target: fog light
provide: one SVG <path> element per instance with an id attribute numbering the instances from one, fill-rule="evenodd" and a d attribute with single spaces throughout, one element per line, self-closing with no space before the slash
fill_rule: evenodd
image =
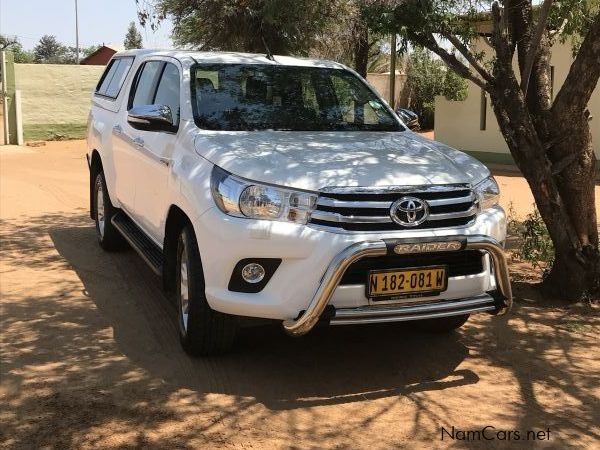
<path id="1" fill-rule="evenodd" d="M 257 263 L 251 263 L 244 266 L 241 272 L 242 277 L 246 282 L 251 283 L 259 283 L 264 278 L 265 274 L 265 270 L 263 266 Z"/>

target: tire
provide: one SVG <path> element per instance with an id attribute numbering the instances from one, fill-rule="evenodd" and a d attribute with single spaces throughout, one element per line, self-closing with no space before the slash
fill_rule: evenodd
<path id="1" fill-rule="evenodd" d="M 422 331 L 433 333 L 449 333 L 459 328 L 466 323 L 469 318 L 470 314 L 462 314 L 464 315 L 459 315 L 440 318 L 421 320 L 416 322 L 415 325 Z"/>
<path id="2" fill-rule="evenodd" d="M 102 171 L 95 173 L 93 192 L 94 215 L 96 234 L 99 243 L 102 248 L 107 251 L 114 251 L 122 249 L 126 246 L 126 241 L 112 224 L 111 219 L 118 210 L 112 205 L 106 185 L 105 177 Z"/>
<path id="3" fill-rule="evenodd" d="M 237 330 L 237 321 L 236 317 L 212 310 L 206 299 L 203 271 L 196 238 L 191 225 L 186 225 L 179 234 L 177 246 L 176 273 L 176 294 L 180 341 L 186 353 L 195 356 L 205 356 L 223 354 L 230 350 L 233 346 Z"/>

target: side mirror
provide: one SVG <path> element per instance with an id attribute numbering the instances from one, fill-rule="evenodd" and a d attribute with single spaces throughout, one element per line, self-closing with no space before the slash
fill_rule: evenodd
<path id="1" fill-rule="evenodd" d="M 149 131 L 175 131 L 177 127 L 173 123 L 173 119 L 172 112 L 169 106 L 165 105 L 141 105 L 131 108 L 128 112 L 127 120 L 130 125 L 137 129 Z"/>

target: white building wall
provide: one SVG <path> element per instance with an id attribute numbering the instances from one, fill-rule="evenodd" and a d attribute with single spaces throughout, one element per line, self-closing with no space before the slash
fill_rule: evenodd
<path id="1" fill-rule="evenodd" d="M 510 163 L 512 159 L 507 146 L 501 134 L 488 98 L 486 112 L 486 130 L 480 130 L 481 110 L 481 89 L 469 81 L 468 98 L 464 101 L 450 101 L 441 95 L 435 98 L 435 139 L 456 148 L 472 153 L 484 161 L 492 163 Z M 558 92 L 567 75 L 573 60 L 570 43 L 557 43 L 552 50 L 551 65 L 554 66 L 554 95 Z M 596 156 L 600 160 L 600 89 L 597 85 L 587 106 L 593 117 L 590 125 Z M 481 40 L 479 46 L 476 51 L 485 51 L 489 56 L 493 51 Z"/>

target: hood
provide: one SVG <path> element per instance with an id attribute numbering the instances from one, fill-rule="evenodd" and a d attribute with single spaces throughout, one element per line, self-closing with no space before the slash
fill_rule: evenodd
<path id="1" fill-rule="evenodd" d="M 325 187 L 340 186 L 356 186 L 365 187 L 468 183 L 475 184 L 489 175 L 489 170 L 477 160 L 463 153 L 437 142 L 429 140 L 409 131 L 399 132 L 332 132 L 238 131 L 234 132 L 201 130 L 195 139 L 195 148 L 197 153 L 214 164 L 238 176 L 253 180 L 289 187 L 317 191 Z"/>

